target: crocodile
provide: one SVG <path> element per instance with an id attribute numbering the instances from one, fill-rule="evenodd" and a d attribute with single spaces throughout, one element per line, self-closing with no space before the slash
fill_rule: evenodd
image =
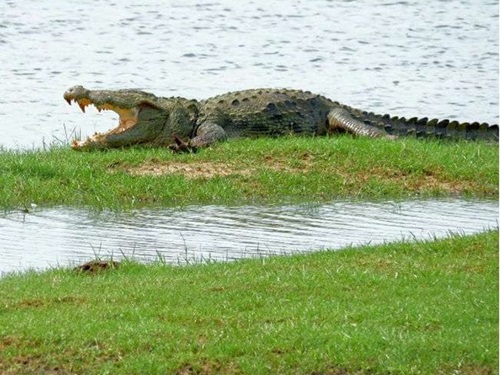
<path id="1" fill-rule="evenodd" d="M 254 89 L 231 92 L 200 101 L 178 97 L 159 97 L 154 94 L 134 89 L 108 90 L 90 90 L 79 85 L 68 89 L 63 96 L 70 105 L 76 101 L 83 112 L 91 103 L 99 111 L 110 110 L 119 114 L 118 126 L 108 132 L 95 134 L 85 140 L 73 140 L 72 147 L 76 150 L 87 150 L 125 147 L 139 145 L 165 146 L 176 152 L 196 150 L 230 138 L 240 137 L 277 136 L 289 134 L 320 135 L 345 132 L 361 136 L 395 139 L 402 136 L 431 137 L 450 139 L 480 139 L 498 142 L 499 132 L 498 125 L 476 122 L 472 123 L 424 118 L 408 118 L 376 114 L 351 107 L 307 91 L 287 89 Z"/>

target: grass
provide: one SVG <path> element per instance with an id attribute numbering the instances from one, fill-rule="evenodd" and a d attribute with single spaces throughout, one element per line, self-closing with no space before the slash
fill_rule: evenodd
<path id="1" fill-rule="evenodd" d="M 53 148 L 46 151 L 0 151 L 0 207 L 7 209 L 28 209 L 33 204 L 48 206 L 55 205 L 87 206 L 94 208 L 126 209 L 143 206 L 175 206 L 193 204 L 226 204 L 311 201 L 328 201 L 339 198 L 364 199 L 446 196 L 455 195 L 498 198 L 498 145 L 475 142 L 441 142 L 433 140 L 402 139 L 395 141 L 338 136 L 313 138 L 289 137 L 274 139 L 246 139 L 232 140 L 195 154 L 176 155 L 165 149 L 157 148 L 137 148 L 88 153 L 74 151 L 68 148 Z"/>
<path id="2" fill-rule="evenodd" d="M 58 373 L 113 374 L 414 374 L 495 374 L 498 369 L 498 230 L 472 236 L 456 236 L 432 242 L 389 244 L 334 252 L 326 251 L 313 254 L 181 267 L 125 262 L 117 269 L 94 274 L 77 273 L 67 269 L 12 274 L 0 279 L 0 374 Z"/>

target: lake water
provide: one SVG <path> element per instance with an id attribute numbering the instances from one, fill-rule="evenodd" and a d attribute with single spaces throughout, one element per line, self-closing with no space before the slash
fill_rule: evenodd
<path id="1" fill-rule="evenodd" d="M 94 212 L 69 208 L 37 209 L 29 214 L 13 212 L 0 215 L 0 273 L 27 269 L 31 267 L 40 269 L 60 265 L 76 264 L 97 257 L 121 259 L 125 256 L 141 261 L 148 261 L 160 258 L 171 264 L 214 260 L 226 261 L 244 258 L 341 248 L 351 245 L 441 237 L 454 233 L 471 234 L 490 228 L 498 228 L 498 202 L 449 199 L 445 200 L 423 200 L 400 202 L 337 202 L 326 204 L 310 204 L 282 206 L 194 206 L 181 209 L 177 208 L 148 210 L 142 209 L 128 213 Z"/>
<path id="2" fill-rule="evenodd" d="M 0 148 L 31 148 L 70 138 L 74 131 L 84 136 L 109 129 L 114 122 L 112 113 L 99 114 L 95 111 L 84 115 L 64 102 L 61 95 L 70 86 L 81 83 L 91 89 L 140 88 L 163 96 L 178 95 L 197 99 L 232 90 L 259 87 L 291 87 L 311 90 L 356 107 L 395 115 L 457 118 L 462 120 L 498 123 L 498 3 L 494 1 L 471 1 L 442 0 L 432 2 L 383 0 L 365 1 L 320 0 L 308 1 L 251 0 L 244 2 L 229 0 L 194 1 L 190 0 L 125 0 L 104 2 L 96 0 L 65 1 L 61 0 L 5 0 L 0 2 Z"/>

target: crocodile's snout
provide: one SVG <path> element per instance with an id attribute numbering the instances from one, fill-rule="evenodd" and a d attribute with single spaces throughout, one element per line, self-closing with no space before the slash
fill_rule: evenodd
<path id="1" fill-rule="evenodd" d="M 73 88 L 70 88 L 65 92 L 63 96 L 65 100 L 66 100 L 69 105 L 71 105 L 71 101 L 73 98 L 72 91 L 73 93 Z"/>
<path id="2" fill-rule="evenodd" d="M 78 99 L 87 98 L 89 91 L 82 86 L 81 85 L 77 85 L 70 88 L 65 92 L 63 96 L 66 101 L 71 105 L 72 101 L 77 101 Z"/>
<path id="3" fill-rule="evenodd" d="M 85 112 L 85 107 L 92 102 L 88 99 L 90 91 L 86 89 L 82 86 L 78 85 L 70 88 L 65 92 L 63 96 L 67 103 L 71 105 L 73 101 L 78 103 L 83 112 Z"/>

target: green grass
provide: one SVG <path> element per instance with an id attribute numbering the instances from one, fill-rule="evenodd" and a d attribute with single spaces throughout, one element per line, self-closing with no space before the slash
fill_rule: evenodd
<path id="1" fill-rule="evenodd" d="M 333 252 L 326 251 L 313 254 L 181 267 L 125 262 L 117 269 L 91 275 L 64 269 L 9 275 L 0 280 L 0 374 L 58 373 L 113 374 L 373 374 L 496 374 L 498 367 L 498 230 L 477 235 L 426 242 L 392 244 Z"/>
<path id="2" fill-rule="evenodd" d="M 54 148 L 47 151 L 0 151 L 0 207 L 7 209 L 29 208 L 32 203 L 45 206 L 58 205 L 86 206 L 94 208 L 126 209 L 143 206 L 175 206 L 193 204 L 227 204 L 280 202 L 327 201 L 340 198 L 358 199 L 401 198 L 420 196 L 446 196 L 455 195 L 498 198 L 498 145 L 475 142 L 443 142 L 428 140 L 403 139 L 395 141 L 338 136 L 313 138 L 301 137 L 289 137 L 273 139 L 249 139 L 231 140 L 195 154 L 176 155 L 164 148 L 137 148 L 87 153 L 64 148 Z"/>

